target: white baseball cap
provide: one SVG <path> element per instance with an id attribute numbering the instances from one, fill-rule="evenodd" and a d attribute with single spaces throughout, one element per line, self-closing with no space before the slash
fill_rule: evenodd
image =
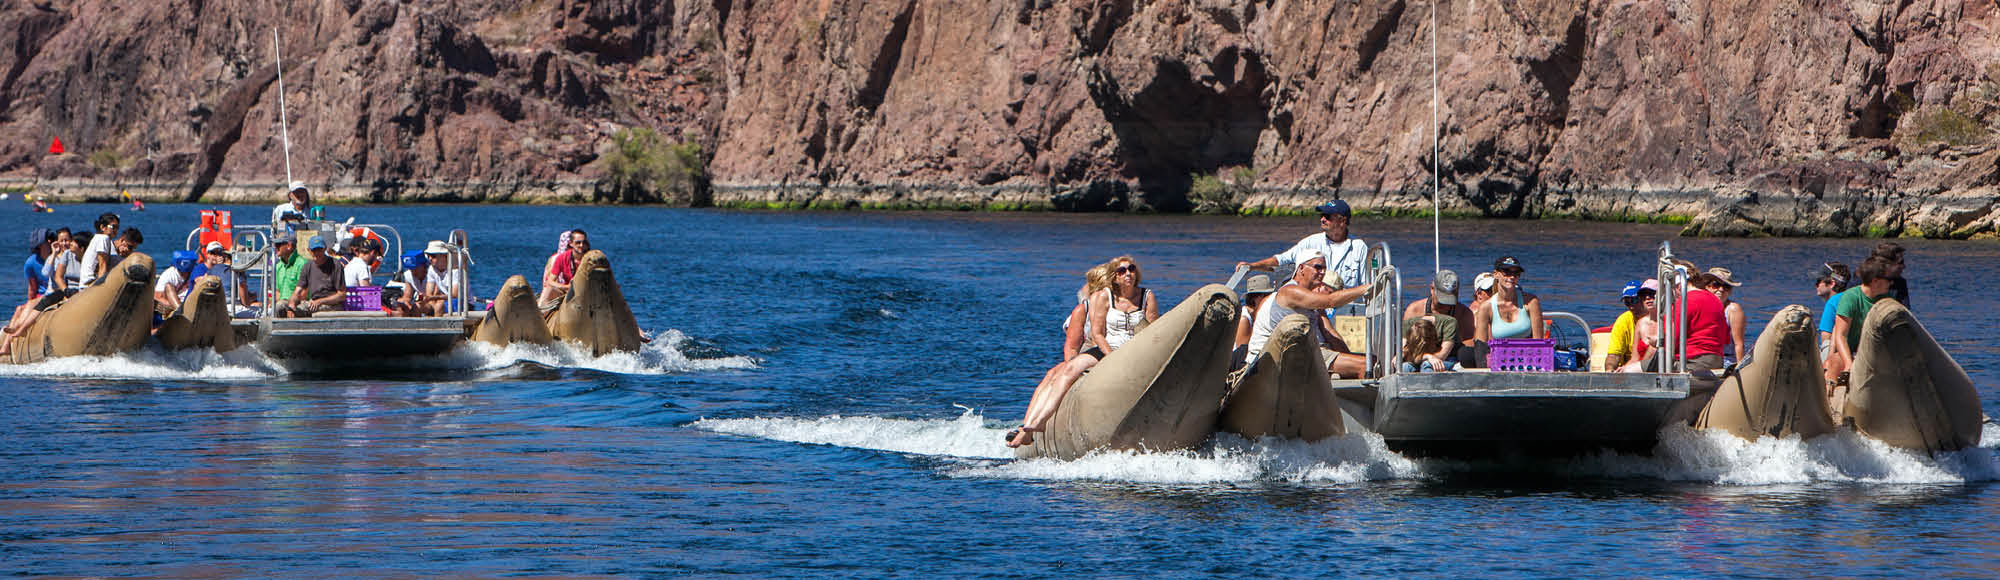
<path id="1" fill-rule="evenodd" d="M 302 181 L 291 181 L 287 190 L 288 191 L 304 190 L 307 189 L 306 184 Z"/>

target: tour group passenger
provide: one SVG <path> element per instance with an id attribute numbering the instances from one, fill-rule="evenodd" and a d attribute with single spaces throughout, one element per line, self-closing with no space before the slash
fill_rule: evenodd
<path id="1" fill-rule="evenodd" d="M 1833 348 L 1832 335 L 1835 323 L 1837 302 L 1839 294 L 1847 289 L 1852 275 L 1847 265 L 1839 262 L 1827 262 L 1815 271 L 1815 295 L 1824 302 L 1818 327 L 1819 335 L 1820 357 L 1824 364 L 1831 354 Z"/>
<path id="2" fill-rule="evenodd" d="M 287 201 L 273 207 L 271 221 L 275 230 L 282 230 L 284 225 L 305 220 L 310 211 L 311 203 L 311 195 L 303 181 L 292 181 L 289 185 L 287 193 Z"/>
<path id="3" fill-rule="evenodd" d="M 82 287 L 93 286 L 104 273 L 108 271 L 111 261 L 105 259 L 114 253 L 112 242 L 119 230 L 120 218 L 114 213 L 107 212 L 99 216 L 93 224 L 95 235 L 89 241 L 84 252 L 80 257 L 82 268 L 79 279 Z"/>
<path id="4" fill-rule="evenodd" d="M 1370 287 L 1366 284 L 1343 289 L 1333 289 L 1329 282 L 1336 276 L 1326 270 L 1326 259 L 1315 250 L 1307 249 L 1300 254 L 1301 260 L 1290 281 L 1278 289 L 1260 308 L 1244 359 L 1245 365 L 1253 365 L 1271 335 L 1283 319 L 1292 314 L 1302 314 L 1314 321 L 1329 374 L 1337 378 L 1357 378 L 1366 372 L 1365 357 L 1358 355 L 1324 324 L 1323 311 L 1345 305 L 1366 294 Z M 1255 372 L 1255 368 L 1247 368 L 1246 372 Z"/>
<path id="5" fill-rule="evenodd" d="M 1730 343 L 1724 346 L 1725 364 L 1734 364 L 1744 359 L 1745 339 L 1747 319 L 1741 304 L 1733 300 L 1733 291 L 1742 284 L 1732 279 L 1732 273 L 1728 268 L 1714 267 L 1707 271 L 1714 287 L 1708 289 L 1722 299 L 1725 310 L 1725 315 L 1730 327 Z"/>
<path id="6" fill-rule="evenodd" d="M 1254 325 L 1257 313 L 1275 290 L 1269 276 L 1260 273 L 1246 278 L 1245 289 L 1232 351 L 1232 371 L 1242 367 L 1245 363 L 1248 344 L 1254 333 Z"/>
<path id="7" fill-rule="evenodd" d="M 1361 286 L 1364 282 L 1363 262 L 1367 253 L 1365 241 L 1350 236 L 1351 210 L 1345 201 L 1334 199 L 1316 207 L 1321 232 L 1306 237 L 1284 252 L 1253 262 L 1239 262 L 1238 266 L 1263 271 L 1271 271 L 1280 267 L 1294 268 L 1303 263 L 1307 255 L 1317 255 L 1324 259 L 1329 269 L 1325 278 L 1327 284 L 1339 290 Z"/>
<path id="8" fill-rule="evenodd" d="M 537 301 L 542 311 L 550 311 L 557 307 L 566 297 L 575 274 L 575 270 L 583 255 L 589 251 L 590 245 L 588 234 L 581 229 L 565 230 L 559 237 L 558 249 L 548 259 L 544 270 L 543 287 Z"/>
<path id="9" fill-rule="evenodd" d="M 1475 312 L 1476 337 L 1473 360 L 1464 366 L 1479 368 L 1488 367 L 1487 358 L 1492 340 L 1510 338 L 1546 338 L 1546 324 L 1539 298 L 1535 294 L 1523 292 L 1519 284 L 1525 269 L 1514 256 L 1506 256 L 1495 261 L 1492 273 L 1494 283 L 1492 295 L 1485 301 L 1484 306 Z"/>
<path id="10" fill-rule="evenodd" d="M 1442 362 L 1458 362 L 1461 348 L 1471 348 L 1475 339 L 1476 324 L 1472 310 L 1459 303 L 1459 278 L 1453 270 L 1440 270 L 1437 277 L 1431 285 L 1429 296 L 1410 304 L 1403 314 L 1405 333 L 1409 333 L 1414 323 L 1419 320 L 1428 320 L 1439 339 L 1433 350 L 1424 353 Z M 1438 364 L 1439 369 L 1447 369 L 1450 365 Z"/>
<path id="11" fill-rule="evenodd" d="M 1655 314 L 1659 284 L 1656 279 L 1630 281 L 1621 292 L 1621 300 L 1626 309 L 1616 320 L 1612 326 L 1609 343 L 1606 348 L 1605 369 L 1617 372 L 1640 372 L 1652 348 L 1654 338 L 1657 334 L 1657 322 Z"/>
<path id="12" fill-rule="evenodd" d="M 168 268 L 161 272 L 155 285 L 156 313 L 163 316 L 172 314 L 179 309 L 190 286 L 191 274 L 200 256 L 199 252 L 187 250 L 177 250 L 173 254 Z"/>
<path id="13" fill-rule="evenodd" d="M 1728 343 L 1730 330 L 1721 296 L 1715 288 L 1727 286 L 1717 281 L 1713 275 L 1689 267 L 1690 271 L 1697 272 L 1686 282 L 1689 289 L 1684 296 L 1685 317 L 1681 322 L 1686 330 L 1686 349 L 1684 353 L 1688 372 L 1714 371 L 1723 367 L 1723 347 Z"/>
<path id="14" fill-rule="evenodd" d="M 270 297 L 274 305 L 287 301 L 297 287 L 305 264 L 307 260 L 296 251 L 296 236 L 277 236 L 272 243 L 276 256 L 273 269 L 273 292 Z"/>
<path id="15" fill-rule="evenodd" d="M 1856 272 L 1860 283 L 1837 296 L 1836 319 L 1833 335 L 1834 351 L 1825 369 L 1829 395 L 1847 379 L 1860 340 L 1863 323 L 1876 302 L 1885 298 L 1893 298 L 1893 292 L 1895 264 L 1879 253 L 1864 260 Z"/>
<path id="16" fill-rule="evenodd" d="M 1042 431 L 1058 409 L 1062 399 L 1082 372 L 1122 346 L 1142 328 L 1158 318 L 1157 302 L 1150 290 L 1142 287 L 1143 275 L 1135 259 L 1130 256 L 1119 256 L 1106 263 L 1109 271 L 1107 287 L 1091 296 L 1087 317 L 1087 340 L 1094 346 L 1067 363 L 1071 368 L 1053 377 L 1056 382 L 1038 388 L 1031 400 L 1021 428 L 1009 436 L 1008 446 L 1015 447 L 1033 443 L 1033 433 Z"/>
<path id="17" fill-rule="evenodd" d="M 309 317 L 318 312 L 343 310 L 345 297 L 345 288 L 342 283 L 343 273 L 339 265 L 328 253 L 324 237 L 315 235 L 309 238 L 307 249 L 310 258 L 302 269 L 298 285 L 284 304 L 278 306 L 277 313 L 283 317 Z"/>

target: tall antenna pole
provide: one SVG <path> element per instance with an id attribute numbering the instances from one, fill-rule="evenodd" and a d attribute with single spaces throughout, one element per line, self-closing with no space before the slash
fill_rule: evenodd
<path id="1" fill-rule="evenodd" d="M 277 70 L 278 94 L 280 102 L 279 111 L 281 127 L 281 137 L 283 142 L 284 164 L 287 183 L 293 181 L 289 152 L 290 146 L 285 112 L 286 108 L 282 66 L 282 57 L 278 31 L 274 28 L 273 35 L 274 54 L 277 60 Z"/>
<path id="2" fill-rule="evenodd" d="M 1430 30 L 1433 98 L 1433 117 L 1431 125 L 1433 130 L 1433 188 L 1431 194 L 1433 205 L 1434 235 L 1434 273 L 1433 280 L 1437 278 L 1441 269 L 1441 220 L 1438 196 L 1440 175 L 1439 167 L 1439 99 L 1436 31 L 1436 0 L 1432 1 L 1430 15 Z"/>

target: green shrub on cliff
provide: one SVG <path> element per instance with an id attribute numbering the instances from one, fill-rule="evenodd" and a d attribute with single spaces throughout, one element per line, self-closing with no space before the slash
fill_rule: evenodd
<path id="1" fill-rule="evenodd" d="M 1194 205 L 1194 214 L 1232 215 L 1238 212 L 1243 198 L 1248 195 L 1256 177 L 1256 171 L 1248 167 L 1226 168 L 1223 173 L 1227 180 L 1213 175 L 1193 174 L 1189 198 Z"/>
<path id="2" fill-rule="evenodd" d="M 126 159 L 118 150 L 106 148 L 95 151 L 86 159 L 90 165 L 103 169 L 122 169 L 126 164 Z"/>
<path id="3" fill-rule="evenodd" d="M 706 205 L 705 171 L 700 144 L 690 142 L 672 143 L 647 127 L 620 130 L 613 138 L 611 149 L 604 157 L 604 175 L 599 187 L 599 198 L 625 203 L 666 202 L 694 205 Z"/>
<path id="4" fill-rule="evenodd" d="M 1989 131 L 1985 124 L 1972 116 L 1951 107 L 1941 107 L 1919 112 L 1906 122 L 1904 135 L 1907 143 L 1918 146 L 1941 144 L 1951 147 L 1964 147 L 1982 142 L 1988 135 Z"/>

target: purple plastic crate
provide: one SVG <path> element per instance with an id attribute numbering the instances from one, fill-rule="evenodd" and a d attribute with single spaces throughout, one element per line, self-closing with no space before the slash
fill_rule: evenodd
<path id="1" fill-rule="evenodd" d="M 1555 340 L 1551 338 L 1537 339 L 1495 339 L 1489 343 L 1488 367 L 1493 371 L 1536 372 L 1550 372 L 1554 370 Z"/>
<path id="2" fill-rule="evenodd" d="M 347 288 L 345 298 L 345 310 L 350 311 L 381 310 L 381 286 L 359 286 Z"/>

